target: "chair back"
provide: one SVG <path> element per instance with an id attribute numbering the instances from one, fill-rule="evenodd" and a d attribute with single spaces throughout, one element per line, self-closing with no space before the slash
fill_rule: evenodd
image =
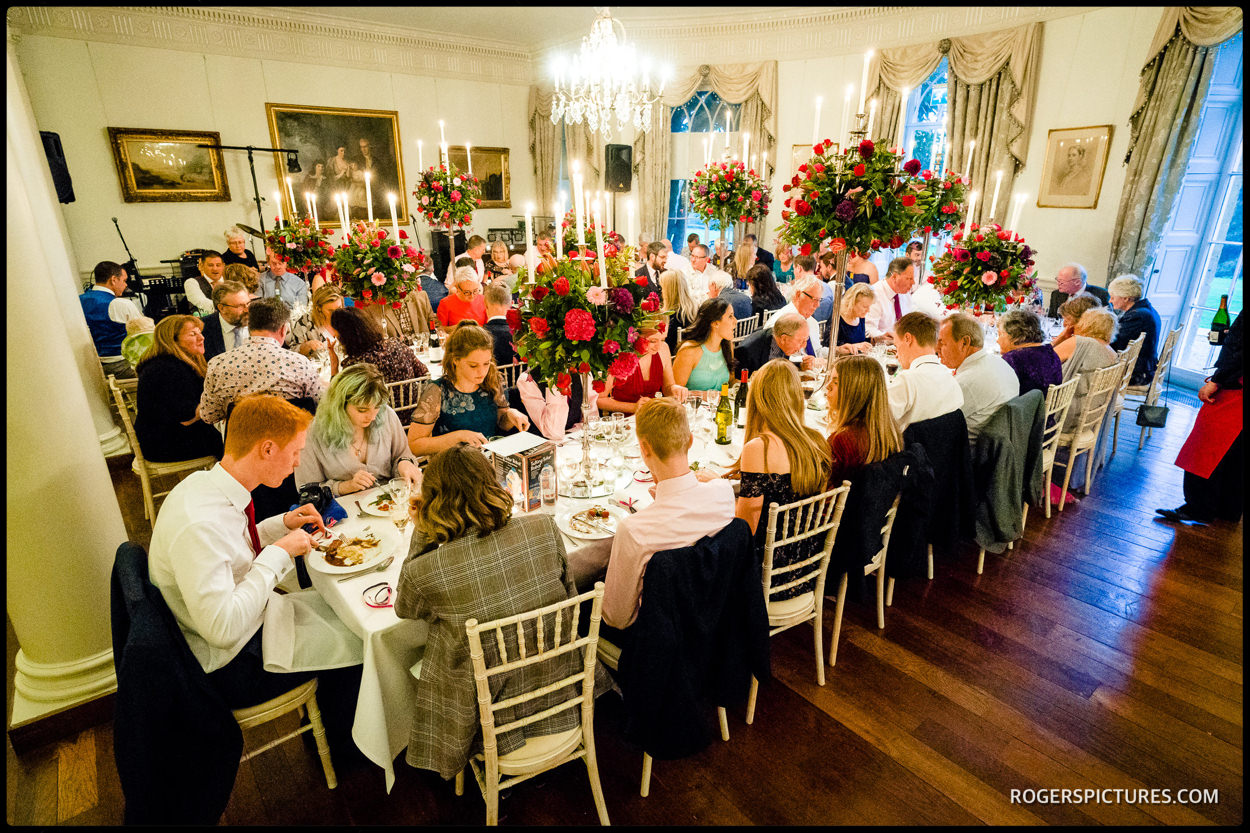
<path id="1" fill-rule="evenodd" d="M 398 381 L 386 384 L 392 408 L 396 411 L 402 423 L 406 424 L 411 421 L 411 416 L 417 405 L 425 385 L 430 382 L 430 376 L 426 375 L 417 378 Z"/>
<path id="2" fill-rule="evenodd" d="M 689 330 L 693 329 L 693 326 L 689 327 L 680 327 L 676 328 L 676 342 L 679 347 L 685 339 L 685 333 Z"/>
<path id="3" fill-rule="evenodd" d="M 884 523 L 881 529 L 881 547 L 864 569 L 864 574 L 868 575 L 879 570 L 884 573 L 886 558 L 889 547 L 889 543 L 902 494 L 901 490 L 893 500 L 889 509 L 886 514 Z M 909 467 L 905 466 L 902 473 L 905 478 Z"/>
<path id="4" fill-rule="evenodd" d="M 766 529 L 762 580 L 765 601 L 771 601 L 773 596 L 815 580 L 815 593 L 817 598 L 822 598 L 832 549 L 851 484 L 845 480 L 841 486 L 786 505 L 770 504 Z M 774 567 L 774 557 L 778 549 L 823 534 L 825 538 L 821 549 L 808 557 L 782 567 Z"/>
<path id="5" fill-rule="evenodd" d="M 528 370 L 528 363 L 519 360 L 510 364 L 500 366 L 497 368 L 501 375 L 503 380 L 503 385 L 504 389 L 516 387 L 520 375 Z"/>
<path id="6" fill-rule="evenodd" d="M 1080 380 L 1078 374 L 1066 382 L 1058 385 L 1051 385 L 1048 389 L 1045 397 L 1042 447 L 1043 459 L 1053 459 L 1067 414 L 1076 392 Z"/>
<path id="7" fill-rule="evenodd" d="M 594 677 L 605 584 L 597 581 L 592 591 L 531 611 L 479 624 L 475 618 L 465 622 L 478 701 L 484 751 L 489 771 L 497 766 L 498 736 L 548 718 L 563 711 L 580 708 L 583 730 L 593 725 Z M 514 674 L 523 668 L 554 660 L 575 651 L 581 651 L 581 670 L 533 690 L 493 702 L 490 678 L 505 674 Z M 495 714 L 553 693 L 567 688 L 567 699 L 542 710 L 508 723 L 496 725 Z M 584 637 L 579 635 L 580 604 L 591 600 L 589 631 Z M 488 657 L 483 641 L 484 635 L 491 650 Z"/>
<path id="8" fill-rule="evenodd" d="M 1131 373 L 1133 365 L 1126 357 L 1123 361 L 1092 372 L 1088 389 L 1082 404 L 1082 409 L 1072 431 L 1074 436 L 1079 437 L 1090 431 L 1096 436 L 1106 412 L 1113 402 L 1123 382 Z M 1130 352 L 1126 349 L 1125 354 Z"/>
<path id="9" fill-rule="evenodd" d="M 819 338 L 821 344 L 828 344 L 830 330 L 832 325 L 832 319 L 826 319 L 826 320 L 818 322 Z"/>
<path id="10" fill-rule="evenodd" d="M 1118 388 L 1118 393 L 1122 397 L 1128 387 L 1143 345 L 1146 334 L 1143 332 L 1126 346 L 1124 350 L 1116 354 L 1124 363 L 1123 377 Z"/>
<path id="11" fill-rule="evenodd" d="M 1155 405 L 1159 398 L 1173 355 L 1176 343 L 1183 328 L 1178 328 L 1170 331 L 1161 348 L 1157 365 L 1145 395 L 1145 405 Z"/>
<path id="12" fill-rule="evenodd" d="M 137 395 L 138 377 L 133 378 L 117 379 L 111 373 L 108 378 L 115 382 L 117 388 L 121 391 L 133 418 L 137 413 Z"/>
<path id="13" fill-rule="evenodd" d="M 122 388 L 122 384 L 129 380 L 119 380 L 110 374 L 108 380 L 111 393 L 136 461 L 140 464 L 146 463 L 141 450 L 134 427 L 134 416 L 136 412 L 132 409 L 137 400 L 128 398 Z"/>
<path id="14" fill-rule="evenodd" d="M 733 340 L 735 345 L 747 336 L 754 332 L 759 328 L 760 322 L 760 315 L 754 315 L 746 318 L 738 319 L 735 325 Z"/>

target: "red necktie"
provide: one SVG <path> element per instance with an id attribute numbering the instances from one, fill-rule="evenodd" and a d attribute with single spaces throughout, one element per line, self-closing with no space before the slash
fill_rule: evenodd
<path id="1" fill-rule="evenodd" d="M 893 299 L 894 310 L 896 314 L 896 321 L 902 317 L 901 306 L 898 293 L 897 295 L 896 293 Z"/>
<path id="2" fill-rule="evenodd" d="M 257 529 L 255 521 L 254 502 L 250 501 L 245 510 L 245 514 L 248 524 L 248 531 L 251 543 L 254 553 L 254 557 L 260 554 L 261 548 Z"/>

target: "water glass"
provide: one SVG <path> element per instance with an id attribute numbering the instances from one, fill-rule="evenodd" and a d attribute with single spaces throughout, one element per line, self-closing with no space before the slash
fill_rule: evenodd
<path id="1" fill-rule="evenodd" d="M 625 421 L 625 414 L 618 412 L 611 414 L 610 422 L 613 430 L 613 438 L 616 443 L 624 442 L 628 436 L 628 428 Z"/>
<path id="2" fill-rule="evenodd" d="M 409 507 L 410 488 L 407 481 L 402 477 L 390 479 L 387 489 L 394 501 L 392 509 L 391 518 L 397 529 L 402 533 L 406 528 L 410 518 Z"/>

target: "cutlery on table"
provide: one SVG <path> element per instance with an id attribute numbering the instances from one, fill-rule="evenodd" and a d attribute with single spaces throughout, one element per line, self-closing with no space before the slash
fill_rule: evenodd
<path id="1" fill-rule="evenodd" d="M 341 583 L 345 581 L 376 572 L 383 571 L 389 567 L 394 560 L 393 554 L 377 565 L 366 570 L 342 577 L 336 580 Z"/>
<path id="2" fill-rule="evenodd" d="M 615 501 L 615 502 L 622 507 L 626 508 L 631 514 L 635 513 L 638 511 L 634 506 L 632 501 L 628 502 L 619 499 Z"/>

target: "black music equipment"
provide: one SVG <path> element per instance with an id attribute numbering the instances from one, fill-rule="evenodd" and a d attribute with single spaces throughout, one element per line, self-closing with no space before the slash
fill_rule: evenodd
<path id="1" fill-rule="evenodd" d="M 70 203 L 76 201 L 71 180 L 59 135 L 50 131 L 40 131 L 44 151 L 47 159 L 59 202 L 64 203 Z"/>
<path id="2" fill-rule="evenodd" d="M 144 288 L 143 283 L 138 271 L 137 264 L 125 241 L 116 217 L 111 217 L 113 222 L 129 258 L 127 262 L 121 264 L 127 275 L 127 294 L 132 293 L 136 294 L 142 293 Z"/>
<path id="3" fill-rule="evenodd" d="M 432 255 L 435 277 L 440 281 L 445 279 L 448 267 L 451 262 L 448 237 L 446 231 L 432 230 L 431 234 L 432 240 Z M 462 230 L 455 232 L 455 246 L 457 255 L 464 255 L 467 249 L 466 233 Z"/>
<path id="4" fill-rule="evenodd" d="M 145 291 L 148 301 L 144 308 L 144 313 L 157 322 L 166 317 L 180 312 L 179 306 L 186 304 L 184 295 L 183 279 L 176 277 L 159 276 L 147 278 L 144 282 Z"/>
<path id="5" fill-rule="evenodd" d="M 605 148 L 605 187 L 608 192 L 616 193 L 627 192 L 631 191 L 632 175 L 632 146 L 622 144 L 607 144 Z"/>

